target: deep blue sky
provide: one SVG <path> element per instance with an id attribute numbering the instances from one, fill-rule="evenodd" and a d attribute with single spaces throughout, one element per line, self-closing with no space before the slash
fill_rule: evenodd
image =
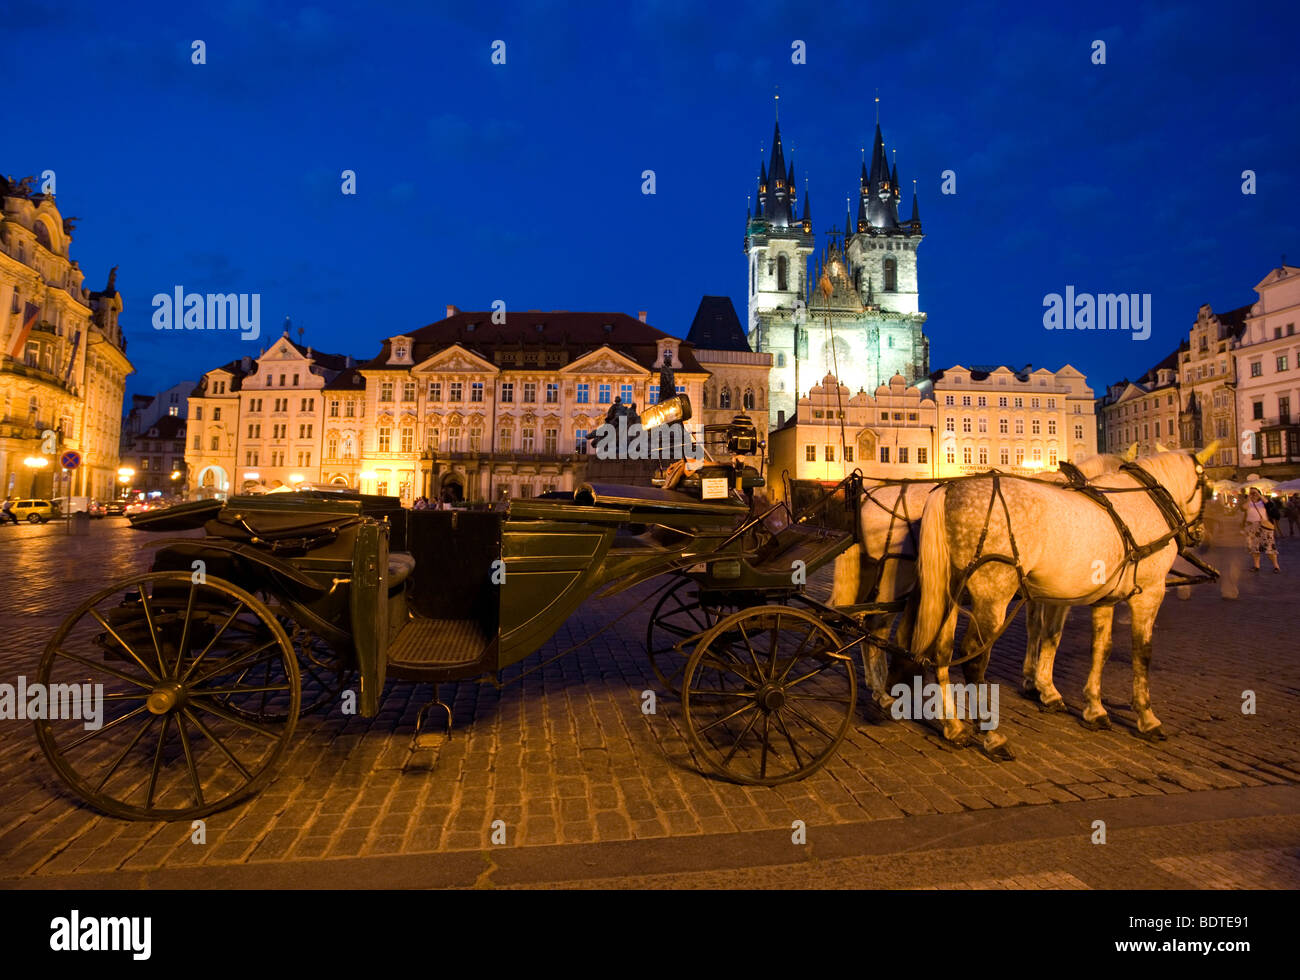
<path id="1" fill-rule="evenodd" d="M 479 310 L 502 298 L 511 309 L 649 310 L 652 325 L 682 335 L 703 293 L 728 293 L 744 317 L 743 215 L 764 144 L 771 153 L 774 87 L 780 86 L 783 141 L 810 188 L 815 233 L 840 224 L 873 128 L 877 87 L 886 146 L 896 149 L 906 214 L 915 177 L 927 239 L 918 254 L 934 369 L 960 362 L 1078 366 L 1096 388 L 1149 367 L 1184 337 L 1202 302 L 1223 310 L 1253 301 L 1252 288 L 1281 258 L 1300 262 L 1300 141 L 1295 64 L 1300 4 L 1180 3 L 1167 9 L 1129 2 L 1081 4 L 746 3 L 732 7 L 687 0 L 625 5 L 318 2 L 308 6 L 241 0 L 194 4 L 34 1 L 5 23 L 10 98 L 0 168 L 16 176 L 56 169 L 61 211 L 81 218 L 72 248 L 94 289 L 117 263 L 136 392 L 150 392 L 265 345 L 289 315 L 317 348 L 373 357 L 382 338 L 441 318 L 446 303 Z M 1152 293 L 1156 320 L 1151 339 L 1044 331 L 1042 297 L 1070 284 L 1082 291 Z M 180 285 L 197 292 L 260 292 L 264 337 L 250 344 L 229 333 L 156 333 L 150 328 L 151 297 Z M 339 172 L 356 170 L 359 194 L 341 195 Z M 957 172 L 957 195 L 939 195 L 942 170 Z M 1258 195 L 1241 194 L 1242 170 L 1258 173 Z M 207 65 L 190 64 L 191 41 L 207 42 Z M 1093 39 L 1107 42 L 1107 65 L 1089 62 Z M 657 195 L 641 194 L 642 170 L 657 171 Z M 807 65 L 790 63 L 793 40 L 807 42 Z M 505 66 L 489 62 L 495 39 L 507 42 Z"/>

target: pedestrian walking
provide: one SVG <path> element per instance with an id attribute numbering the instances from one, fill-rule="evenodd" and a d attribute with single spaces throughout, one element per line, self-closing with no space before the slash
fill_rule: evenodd
<path id="1" fill-rule="evenodd" d="M 1252 488 L 1245 506 L 1242 519 L 1242 525 L 1245 533 L 1247 549 L 1251 556 L 1253 564 L 1252 571 L 1257 573 L 1260 568 L 1260 554 L 1265 554 L 1269 557 L 1275 573 L 1280 573 L 1275 541 L 1276 526 L 1258 489 Z"/>
<path id="2" fill-rule="evenodd" d="M 1300 531 L 1300 494 L 1291 494 L 1287 501 L 1285 509 L 1285 513 L 1289 527 L 1289 536 L 1295 537 Z"/>
<path id="3" fill-rule="evenodd" d="M 2 506 L 0 506 L 0 523 L 7 520 L 16 525 L 19 523 L 17 518 L 12 509 L 14 504 L 14 500 L 10 498 L 6 498 Z"/>

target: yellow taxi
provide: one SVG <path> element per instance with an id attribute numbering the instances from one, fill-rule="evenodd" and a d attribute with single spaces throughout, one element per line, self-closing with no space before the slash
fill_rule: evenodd
<path id="1" fill-rule="evenodd" d="M 12 512 L 18 520 L 25 520 L 31 523 L 44 523 L 53 518 L 58 516 L 58 512 L 51 500 L 37 499 L 20 499 L 13 501 Z"/>

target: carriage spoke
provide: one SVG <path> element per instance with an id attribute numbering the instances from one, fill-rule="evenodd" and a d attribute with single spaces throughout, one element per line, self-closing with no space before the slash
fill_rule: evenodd
<path id="1" fill-rule="evenodd" d="M 778 638 L 780 625 L 781 615 L 778 613 L 770 633 L 770 643 L 768 665 L 768 670 L 764 676 L 769 681 L 774 678 L 778 653 Z"/>
<path id="2" fill-rule="evenodd" d="M 828 660 L 819 665 L 813 670 L 793 680 L 786 682 L 785 686 L 788 688 L 799 684 L 821 673 L 834 665 L 838 661 Z"/>
<path id="3" fill-rule="evenodd" d="M 801 642 L 792 655 L 789 661 L 779 677 L 774 677 L 773 681 L 779 684 L 783 684 L 790 671 L 794 665 L 800 658 L 805 648 L 811 640 L 815 631 L 810 628 Z"/>
<path id="4" fill-rule="evenodd" d="M 217 747 L 246 780 L 251 780 L 253 777 L 239 760 L 228 748 L 209 728 L 199 717 L 185 707 L 182 712 L 199 730 L 203 735 Z"/>
<path id="5" fill-rule="evenodd" d="M 101 671 L 119 679 L 145 689 L 149 693 L 155 685 L 141 680 L 126 673 L 65 650 L 60 647 L 54 650 L 55 654 L 72 660 L 90 668 Z"/>
<path id="6" fill-rule="evenodd" d="M 231 660 L 223 662 L 207 671 L 200 677 L 189 682 L 191 686 L 201 685 L 220 675 L 225 671 L 234 669 L 248 659 L 262 653 L 268 649 L 279 645 L 277 639 L 273 638 L 260 646 L 245 652 Z M 245 673 L 262 661 L 258 660 L 245 668 Z M 241 674 L 239 680 L 245 675 Z M 278 655 L 273 653 L 272 657 Z"/>
<path id="7" fill-rule="evenodd" d="M 799 754 L 799 748 L 788 730 L 779 713 L 776 713 L 771 716 L 784 736 L 791 749 L 795 759 L 795 763 L 796 767 L 802 765 Z M 809 752 L 809 762 L 813 761 L 813 756 Z"/>
<path id="8" fill-rule="evenodd" d="M 741 707 L 721 718 L 716 719 L 708 724 L 696 729 L 701 734 L 747 711 L 758 709 L 757 703 Z"/>
<path id="9" fill-rule="evenodd" d="M 750 658 L 759 677 L 763 676 L 763 671 L 748 635 L 745 631 L 743 619 L 738 625 L 740 633 Z"/>
<path id="10" fill-rule="evenodd" d="M 180 666 L 184 659 L 188 646 L 191 625 L 196 597 L 196 584 L 192 580 L 187 599 L 184 622 L 182 628 L 182 632 L 177 651 L 176 672 L 179 673 Z"/>
<path id="11" fill-rule="evenodd" d="M 231 723 L 267 738 L 274 740 L 280 738 L 279 734 L 269 729 L 261 727 L 236 715 L 218 708 L 214 705 L 206 704 L 197 699 L 201 692 L 195 692 L 196 696 L 192 697 L 189 703 L 199 709 Z"/>
<path id="12" fill-rule="evenodd" d="M 110 730 L 123 723 L 146 709 L 146 705 L 142 705 L 97 729 L 93 729 L 62 748 L 64 752 L 70 751 L 92 738 Z"/>
<path id="13" fill-rule="evenodd" d="M 760 779 L 766 779 L 767 760 L 769 751 L 769 734 L 771 718 L 770 713 L 765 713 L 763 717 L 764 721 L 763 728 L 759 772 Z"/>
<path id="14" fill-rule="evenodd" d="M 830 741 L 835 741 L 835 736 L 827 731 L 816 721 L 803 714 L 799 709 L 792 705 L 786 704 L 790 712 L 802 720 L 807 725 L 819 732 Z"/>
<path id="15" fill-rule="evenodd" d="M 239 600 L 227 618 L 209 641 L 205 647 L 190 665 L 181 679 L 182 683 L 190 680 L 195 670 L 223 635 L 228 627 L 245 607 L 244 602 Z M 202 683 L 202 678 L 197 683 Z"/>
<path id="16" fill-rule="evenodd" d="M 722 760 L 721 765 L 725 768 L 730 762 L 740 747 L 742 741 L 756 725 L 760 717 L 768 717 L 761 712 L 754 715 L 748 724 L 736 738 L 730 750 Z"/>
<path id="17" fill-rule="evenodd" d="M 95 787 L 95 792 L 99 793 L 118 769 L 128 754 L 141 740 L 152 725 L 157 716 L 151 714 L 143 726 L 141 726 L 134 737 L 118 755 L 115 760 Z"/>
<path id="18" fill-rule="evenodd" d="M 844 698 L 825 695 L 806 695 L 786 694 L 786 700 L 814 701 L 818 701 L 845 704 L 851 703 L 851 699 L 846 697 Z"/>
<path id="19" fill-rule="evenodd" d="M 167 670 L 158 636 L 158 630 L 154 623 L 152 611 L 149 603 L 147 591 L 142 585 L 140 589 L 140 601 L 145 617 L 146 623 L 159 666 L 159 678 L 167 677 Z"/>
<path id="20" fill-rule="evenodd" d="M 289 684 L 281 685 L 249 686 L 240 686 L 225 688 L 205 688 L 200 692 L 194 692 L 204 696 L 223 695 L 233 695 L 251 693 L 262 693 L 292 690 Z"/>
<path id="21" fill-rule="evenodd" d="M 155 681 L 160 679 L 145 663 L 143 659 L 136 653 L 98 611 L 92 608 L 90 613 L 113 637 L 150 678 Z"/>
<path id="22" fill-rule="evenodd" d="M 185 727 L 183 714 L 176 717 L 178 731 L 193 788 L 198 805 L 202 806 L 205 802 L 198 774 L 197 767 Z"/>
<path id="23" fill-rule="evenodd" d="M 161 766 L 162 758 L 167 734 L 171 719 L 171 714 L 163 715 L 163 723 L 156 748 L 153 766 L 147 788 L 146 803 L 146 808 L 152 808 L 157 785 L 157 781 Z"/>

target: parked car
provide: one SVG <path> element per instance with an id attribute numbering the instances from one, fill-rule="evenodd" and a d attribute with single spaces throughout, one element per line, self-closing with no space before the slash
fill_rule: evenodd
<path id="1" fill-rule="evenodd" d="M 88 509 L 91 518 L 99 519 L 104 517 L 106 513 L 106 507 L 103 501 L 92 501 Z"/>
<path id="2" fill-rule="evenodd" d="M 20 521 L 25 519 L 30 523 L 44 523 L 60 515 L 53 501 L 41 499 L 19 499 L 13 505 L 12 512 Z"/>
<path id="3" fill-rule="evenodd" d="M 123 516 L 125 512 L 126 502 L 120 499 L 115 499 L 104 503 L 104 516 Z"/>
<path id="4" fill-rule="evenodd" d="M 92 512 L 93 502 L 89 496 L 74 496 L 70 497 L 57 497 L 51 500 L 61 515 L 82 513 L 83 512 Z"/>

